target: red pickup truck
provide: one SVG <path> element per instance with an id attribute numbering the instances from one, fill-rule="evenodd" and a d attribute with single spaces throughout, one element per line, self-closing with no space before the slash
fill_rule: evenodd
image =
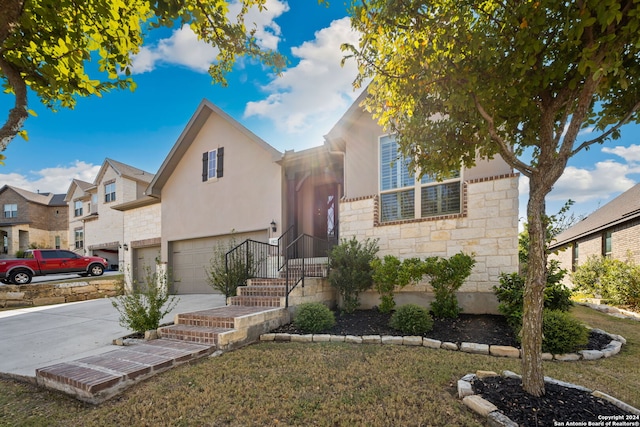
<path id="1" fill-rule="evenodd" d="M 13 259 L 4 259 L 0 260 L 0 280 L 5 283 L 12 283 L 18 285 L 27 284 L 31 282 L 33 276 L 39 276 L 53 274 L 75 273 L 84 276 L 92 275 L 97 276 L 102 275 L 108 264 L 104 258 L 92 256 L 82 256 L 68 250 L 50 249 L 34 249 L 25 251 L 23 258 Z"/>

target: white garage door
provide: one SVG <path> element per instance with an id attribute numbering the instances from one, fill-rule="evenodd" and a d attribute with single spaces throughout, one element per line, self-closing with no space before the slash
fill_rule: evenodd
<path id="1" fill-rule="evenodd" d="M 151 246 L 149 247 L 137 248 L 133 249 L 133 255 L 132 276 L 134 279 L 134 288 L 136 288 L 136 284 L 145 284 L 150 277 L 146 277 L 155 273 L 157 261 L 160 257 L 160 246 Z"/>
<path id="2" fill-rule="evenodd" d="M 186 240 L 170 242 L 169 249 L 170 261 L 169 266 L 173 279 L 173 292 L 180 294 L 198 294 L 217 293 L 208 285 L 206 271 L 209 268 L 215 249 L 219 243 L 227 241 L 232 237 L 239 244 L 248 239 L 266 242 L 268 238 L 266 230 L 265 232 L 241 233 L 237 233 L 232 236 L 213 237 Z"/>

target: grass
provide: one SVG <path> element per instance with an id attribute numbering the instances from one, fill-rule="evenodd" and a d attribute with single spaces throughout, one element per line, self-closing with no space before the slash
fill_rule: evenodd
<path id="1" fill-rule="evenodd" d="M 62 395 L 10 380 L 0 380 L 0 425 L 57 426 L 183 426 L 316 425 L 320 426 L 349 425 L 385 426 L 390 425 L 446 425 L 473 426 L 486 425 L 484 420 L 465 408 L 457 397 L 456 382 L 465 374 L 479 369 L 501 371 L 506 369 L 521 372 L 519 360 L 402 346 L 356 345 L 337 343 L 262 343 L 174 369 L 135 386 L 100 406 L 86 405 Z M 569 362 L 545 362 L 545 375 L 606 392 L 636 407 L 640 407 L 637 385 L 640 381 L 640 322 L 614 318 L 584 307 L 575 307 L 573 313 L 588 325 L 622 335 L 628 340 L 621 353 L 614 357 L 597 361 Z"/>

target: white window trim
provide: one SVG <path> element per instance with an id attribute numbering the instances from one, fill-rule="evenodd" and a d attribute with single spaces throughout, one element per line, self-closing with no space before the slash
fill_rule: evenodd
<path id="1" fill-rule="evenodd" d="M 217 177 L 218 163 L 218 149 L 208 150 L 207 165 L 207 182 L 216 182 L 219 178 Z M 215 163 L 215 166 L 212 172 L 211 166 L 212 158 Z"/>

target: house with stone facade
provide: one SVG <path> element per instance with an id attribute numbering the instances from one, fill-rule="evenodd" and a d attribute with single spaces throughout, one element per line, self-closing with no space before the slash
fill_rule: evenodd
<path id="1" fill-rule="evenodd" d="M 17 251 L 22 251 L 31 247 L 48 248 L 66 248 L 68 244 L 68 220 L 67 205 L 64 200 L 64 194 L 36 193 L 5 184 L 0 190 L 0 204 L 3 208 L 3 213 L 0 219 L 0 233 L 2 237 L 2 245 L 0 256 L 14 256 Z"/>
<path id="2" fill-rule="evenodd" d="M 100 256 L 108 260 L 110 267 L 116 271 L 123 267 L 125 253 L 127 249 L 125 245 L 125 214 L 123 210 L 112 208 L 138 200 L 144 196 L 144 192 L 154 175 L 150 173 L 114 160 L 106 158 L 94 181 L 90 183 L 75 179 L 71 183 L 64 200 L 69 205 L 68 216 L 70 249 L 80 254 Z"/>
<path id="3" fill-rule="evenodd" d="M 562 267 L 569 271 L 574 271 L 576 267 L 585 262 L 589 257 L 596 256 L 608 257 L 619 260 L 640 263 L 640 183 L 631 188 L 598 209 L 576 224 L 559 234 L 551 244 L 549 249 L 553 252 L 548 258 L 559 260 Z M 568 285 L 571 278 L 566 277 Z"/>
<path id="4" fill-rule="evenodd" d="M 518 200 L 518 177 L 501 158 L 479 159 L 475 167 L 456 171 L 449 180 L 437 182 L 426 177 L 419 180 L 399 156 L 393 135 L 387 135 L 356 101 L 328 134 L 323 145 L 302 151 L 279 152 L 210 102 L 204 100 L 199 106 L 147 189 L 147 195 L 160 199 L 161 223 L 160 260 L 171 270 L 177 293 L 213 292 L 207 285 L 205 272 L 217 244 L 233 238 L 239 243 L 247 239 L 275 243 L 286 235 L 288 242 L 303 234 L 333 244 L 350 237 L 377 239 L 381 255 L 392 254 L 400 258 L 438 256 L 449 257 L 461 251 L 475 255 L 476 265 L 472 275 L 460 291 L 459 300 L 465 312 L 497 312 L 497 301 L 491 289 L 501 272 L 517 272 Z M 428 305 L 432 298 L 428 283 L 421 283 L 398 294 L 398 303 L 413 302 Z M 363 306 L 377 305 L 377 294 L 369 293 L 362 297 Z"/>

